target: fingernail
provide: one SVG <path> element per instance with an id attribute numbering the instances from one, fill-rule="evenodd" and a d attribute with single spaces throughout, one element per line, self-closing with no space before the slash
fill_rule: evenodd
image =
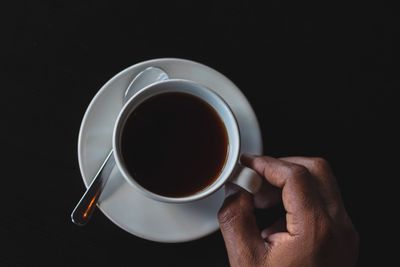
<path id="1" fill-rule="evenodd" d="M 240 160 L 241 162 L 246 161 L 250 161 L 256 157 L 255 155 L 246 154 L 242 154 Z"/>
<path id="2" fill-rule="evenodd" d="M 266 239 L 268 236 L 268 234 L 266 230 L 263 230 L 261 233 L 261 235 L 262 239 Z"/>

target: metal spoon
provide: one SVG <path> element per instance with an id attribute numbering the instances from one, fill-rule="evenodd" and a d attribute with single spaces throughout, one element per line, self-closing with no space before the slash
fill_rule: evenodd
<path id="1" fill-rule="evenodd" d="M 111 150 L 84 194 L 76 206 L 71 215 L 72 222 L 81 226 L 85 225 L 89 220 L 95 208 L 102 191 L 105 186 L 112 171 L 115 165 L 115 161 L 112 150 Z M 138 90 L 156 82 L 157 82 L 169 79 L 168 75 L 161 69 L 154 67 L 148 67 L 137 75 L 132 81 L 125 92 L 123 102 L 126 103 Z"/>

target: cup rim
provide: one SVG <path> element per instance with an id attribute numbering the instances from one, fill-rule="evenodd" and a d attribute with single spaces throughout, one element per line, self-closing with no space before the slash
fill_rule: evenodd
<path id="1" fill-rule="evenodd" d="M 170 79 L 158 82 L 149 85 L 136 92 L 124 105 L 119 113 L 114 126 L 112 141 L 112 146 L 117 167 L 126 181 L 131 185 L 147 196 L 155 200 L 170 203 L 184 203 L 191 202 L 202 199 L 212 194 L 223 186 L 233 172 L 237 164 L 239 158 L 240 144 L 240 133 L 236 117 L 234 115 L 232 110 L 223 98 L 211 89 L 201 84 L 185 79 Z M 157 95 L 170 92 L 181 92 L 189 94 L 201 99 L 211 106 L 217 113 L 224 125 L 228 135 L 228 154 L 224 166 L 219 175 L 212 184 L 191 195 L 179 197 L 171 197 L 157 194 L 141 186 L 130 174 L 126 167 L 119 148 L 124 124 L 131 113 L 142 103 L 148 99 Z M 206 92 L 219 102 L 232 122 L 228 130 L 227 124 L 220 114 L 223 113 L 212 105 L 207 101 L 192 92 L 197 90 L 200 91 L 202 90 Z M 175 83 L 180 85 L 185 84 L 190 86 L 191 90 L 189 91 L 173 89 L 171 90 L 163 88 L 159 90 L 154 89 L 166 84 L 170 85 Z M 233 132 L 232 135 L 236 137 L 235 145 L 231 143 L 229 132 Z M 138 101 L 137 99 L 152 89 L 156 90 Z"/>

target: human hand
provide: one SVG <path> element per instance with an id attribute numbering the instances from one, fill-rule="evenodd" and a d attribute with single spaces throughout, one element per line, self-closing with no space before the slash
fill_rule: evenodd
<path id="1" fill-rule="evenodd" d="M 358 235 L 345 209 L 334 177 L 328 163 L 324 160 L 319 158 L 291 157 L 277 159 L 265 156 L 252 158 L 244 157 L 242 163 L 253 169 L 267 180 L 267 188 L 265 194 L 253 196 L 243 190 L 226 198 L 225 202 L 218 215 L 221 230 L 227 250 L 231 266 L 277 266 L 281 267 L 292 266 L 355 266 L 358 254 Z M 261 231 L 257 227 L 255 217 L 253 213 L 254 205 L 268 207 L 277 203 L 281 199 L 286 212 L 286 218 Z"/>

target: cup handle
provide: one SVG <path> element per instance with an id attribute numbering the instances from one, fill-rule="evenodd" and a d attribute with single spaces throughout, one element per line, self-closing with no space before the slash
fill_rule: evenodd
<path id="1" fill-rule="evenodd" d="M 239 186 L 247 191 L 252 194 L 254 194 L 258 192 L 258 191 L 261 187 L 263 179 L 260 175 L 253 170 L 247 167 L 240 164 L 237 164 L 234 171 L 231 176 L 229 180 L 231 182 Z"/>

